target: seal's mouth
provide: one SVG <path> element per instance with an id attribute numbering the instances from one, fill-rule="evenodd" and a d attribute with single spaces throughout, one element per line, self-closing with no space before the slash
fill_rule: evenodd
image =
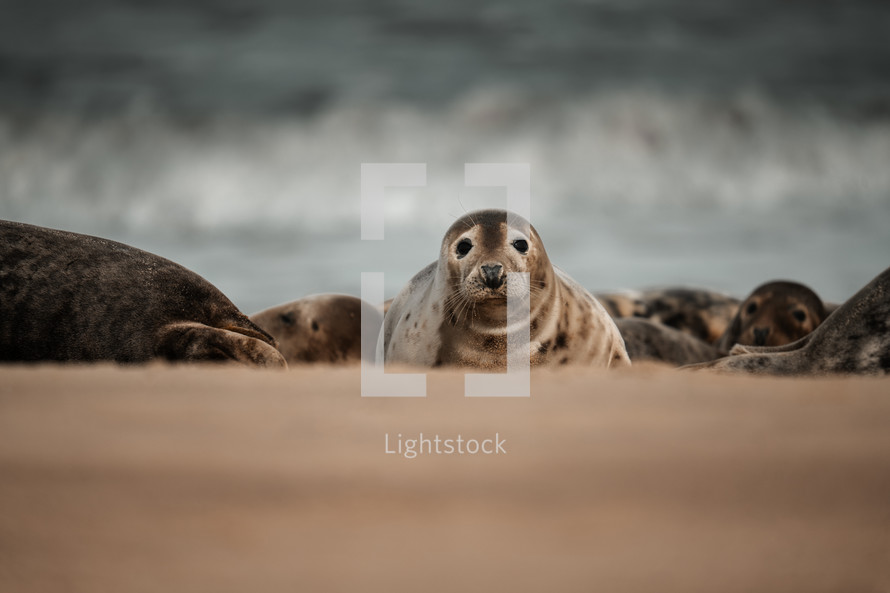
<path id="1" fill-rule="evenodd" d="M 506 303 L 507 295 L 505 291 L 498 289 L 488 289 L 483 295 L 481 300 L 490 301 L 502 301 Z"/>
<path id="2" fill-rule="evenodd" d="M 502 302 L 506 303 L 507 299 L 507 296 L 505 292 L 499 290 L 489 289 L 484 289 L 475 293 L 471 297 L 472 300 L 476 302 Z"/>
<path id="3" fill-rule="evenodd" d="M 464 283 L 463 292 L 466 298 L 471 301 L 476 303 L 487 302 L 495 302 L 502 301 L 506 304 L 507 294 L 507 289 L 506 282 L 496 287 L 489 286 L 477 279 L 473 279 Z"/>

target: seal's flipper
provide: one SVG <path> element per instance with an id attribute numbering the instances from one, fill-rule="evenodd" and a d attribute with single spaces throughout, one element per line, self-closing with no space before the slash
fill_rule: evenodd
<path id="1" fill-rule="evenodd" d="M 765 354 L 772 353 L 789 352 L 803 348 L 808 344 L 813 335 L 812 333 L 796 341 L 791 343 L 779 346 L 757 346 L 736 344 L 729 350 L 729 355 L 733 356 L 747 354 Z"/>
<path id="2" fill-rule="evenodd" d="M 194 322 L 177 322 L 168 324 L 160 330 L 156 355 L 172 361 L 235 361 L 251 366 L 287 368 L 287 363 L 278 350 L 264 341 L 238 332 L 217 328 Z"/>

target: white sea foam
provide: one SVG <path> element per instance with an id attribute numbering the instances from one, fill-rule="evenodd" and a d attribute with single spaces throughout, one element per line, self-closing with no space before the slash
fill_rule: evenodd
<path id="1" fill-rule="evenodd" d="M 485 90 L 435 109 L 389 103 L 373 105 L 340 104 L 309 119 L 211 116 L 190 125 L 147 110 L 103 119 L 85 120 L 63 115 L 45 115 L 27 124 L 0 115 L 0 217 L 144 242 L 195 268 L 256 309 L 305 293 L 332 290 L 357 292 L 358 263 L 332 270 L 306 255 L 321 245 L 349 245 L 338 257 L 359 251 L 359 166 L 365 162 L 427 162 L 429 186 L 422 190 L 391 190 L 387 199 L 387 232 L 400 234 L 421 265 L 435 258 L 439 236 L 466 209 L 503 203 L 502 192 L 463 188 L 463 167 L 466 162 L 528 162 L 532 178 L 532 217 L 561 266 L 592 288 L 601 289 L 694 281 L 744 293 L 762 276 L 781 275 L 806 279 L 839 299 L 885 267 L 890 248 L 885 230 L 890 214 L 890 127 L 887 120 L 857 121 L 817 107 L 785 107 L 753 94 L 724 99 L 625 91 L 563 99 L 518 96 L 505 91 Z M 276 271 L 242 263 L 237 276 L 231 266 L 246 251 L 221 246 L 242 237 L 241 245 L 275 244 L 292 259 L 275 258 Z M 393 257 L 405 266 L 396 270 L 402 282 L 421 266 L 407 252 Z M 276 274 L 286 262 L 301 261 L 289 284 Z M 794 251 L 819 233 L 805 254 Z M 841 269 L 823 270 L 827 257 Z M 195 244 L 215 246 L 205 254 Z"/>
<path id="2" fill-rule="evenodd" d="M 752 95 L 721 102 L 700 98 L 620 93 L 569 100 L 534 100 L 488 90 L 475 93 L 444 109 L 426 111 L 401 105 L 341 106 L 312 119 L 229 119 L 219 116 L 189 127 L 150 112 L 88 122 L 60 116 L 46 116 L 27 128 L 0 119 L 0 205 L 5 215 L 73 223 L 119 225 L 132 230 L 163 227 L 197 231 L 242 228 L 323 230 L 356 219 L 361 162 L 428 162 L 429 187 L 418 202 L 415 192 L 392 192 L 390 224 L 436 223 L 461 191 L 464 162 L 530 162 L 535 210 L 542 215 L 568 207 L 580 214 L 636 207 L 700 207 L 759 209 L 798 204 L 817 209 L 888 207 L 890 198 L 890 126 L 886 121 L 863 123 L 833 117 L 823 110 L 782 108 Z"/>

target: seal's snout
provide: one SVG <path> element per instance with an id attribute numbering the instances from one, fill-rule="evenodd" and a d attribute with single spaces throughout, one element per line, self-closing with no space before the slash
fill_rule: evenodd
<path id="1" fill-rule="evenodd" d="M 754 339 L 755 345 L 762 346 L 766 344 L 767 337 L 769 336 L 770 331 L 770 327 L 756 327 L 753 329 Z"/>
<path id="2" fill-rule="evenodd" d="M 502 275 L 503 267 L 499 264 L 492 265 L 481 265 L 481 273 L 484 284 L 491 289 L 497 289 L 503 284 L 504 280 Z"/>

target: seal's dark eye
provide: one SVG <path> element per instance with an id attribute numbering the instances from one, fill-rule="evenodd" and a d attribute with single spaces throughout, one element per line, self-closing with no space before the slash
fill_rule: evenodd
<path id="1" fill-rule="evenodd" d="M 747 306 L 746 311 L 749 315 L 754 313 L 757 309 L 757 304 L 753 302 Z"/>
<path id="2" fill-rule="evenodd" d="M 802 323 L 806 320 L 806 314 L 804 311 L 800 310 L 795 310 L 792 314 L 794 318 L 798 321 Z"/>
<path id="3" fill-rule="evenodd" d="M 528 244 L 526 240 L 519 239 L 512 242 L 512 244 L 516 250 L 523 254 L 527 253 L 528 249 Z"/>
<path id="4" fill-rule="evenodd" d="M 471 250 L 473 246 L 471 242 L 467 239 L 463 239 L 458 243 L 456 247 L 456 251 L 459 257 L 463 257 L 467 255 Z"/>

